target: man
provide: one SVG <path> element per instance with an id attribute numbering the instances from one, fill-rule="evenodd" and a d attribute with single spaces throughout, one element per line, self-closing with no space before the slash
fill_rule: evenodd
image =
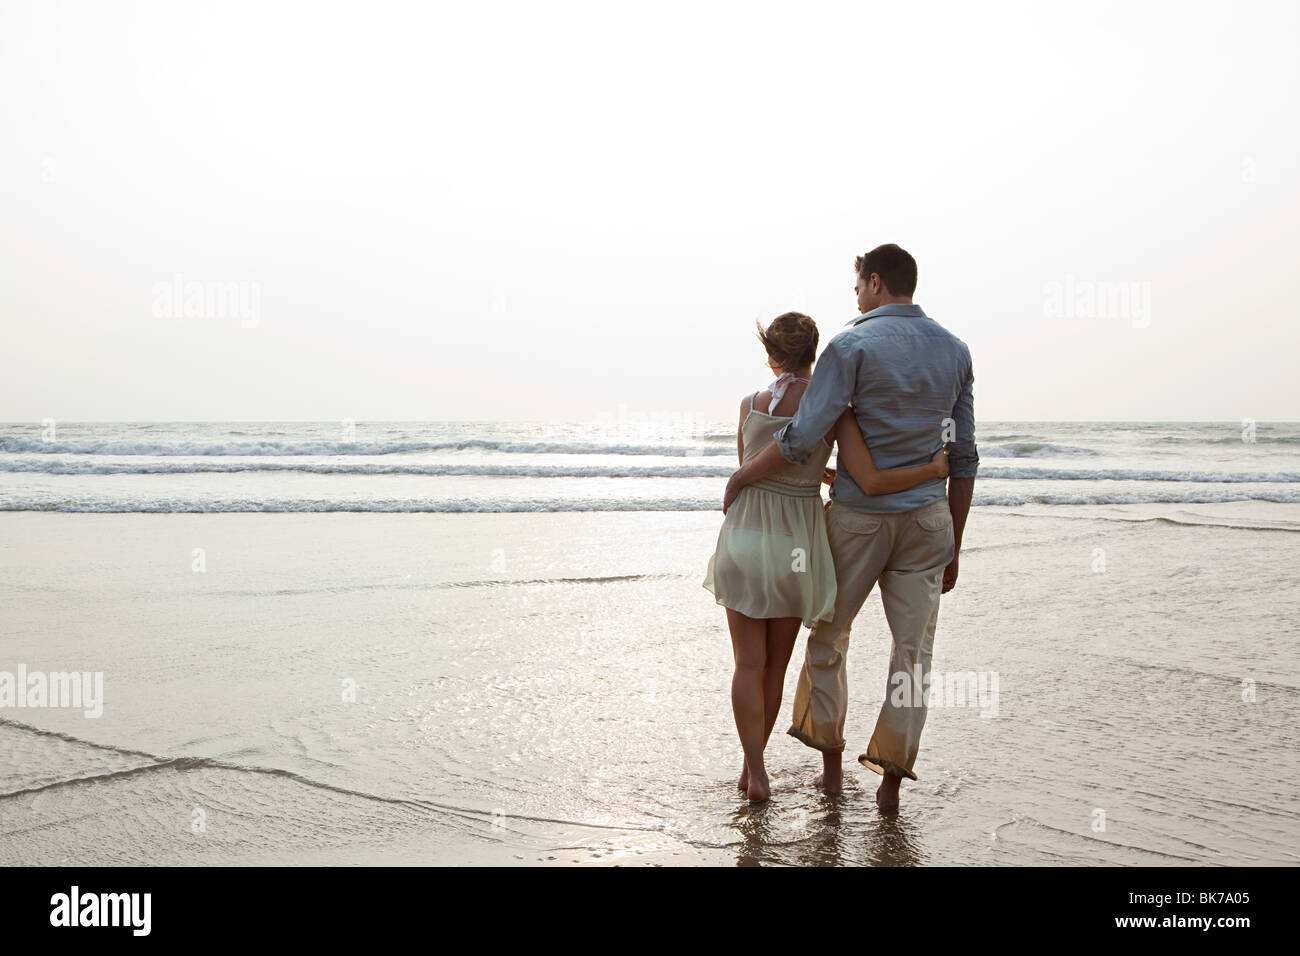
<path id="1" fill-rule="evenodd" d="M 978 464 L 974 433 L 972 361 L 967 346 L 911 302 L 917 282 L 916 260 L 897 245 L 887 243 L 856 259 L 858 316 L 825 347 L 793 420 L 776 433 L 774 442 L 734 473 L 727 485 L 724 507 L 728 507 L 742 488 L 788 466 L 804 462 L 850 404 L 876 466 L 881 469 L 926 463 L 944 440 L 950 443 L 947 491 L 941 478 L 889 495 L 867 496 L 841 467 L 836 474 L 826 512 L 827 530 L 836 569 L 837 595 L 834 618 L 812 629 L 795 698 L 791 735 L 822 752 L 824 768 L 818 783 L 829 793 L 840 793 L 848 691 L 845 659 L 852 622 L 877 581 L 893 640 L 889 683 L 875 730 L 860 763 L 882 776 L 876 803 L 881 810 L 897 810 L 901 778 L 918 779 L 912 771 L 926 714 L 926 695 L 940 595 L 956 586 L 960 548 Z"/>

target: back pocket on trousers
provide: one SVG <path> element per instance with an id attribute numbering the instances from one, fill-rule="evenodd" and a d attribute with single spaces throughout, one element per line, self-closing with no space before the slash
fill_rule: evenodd
<path id="1" fill-rule="evenodd" d="M 846 508 L 837 510 L 837 516 L 833 519 L 841 530 L 851 533 L 860 534 L 873 534 L 879 531 L 883 523 L 881 517 L 856 512 Z"/>
<path id="2" fill-rule="evenodd" d="M 927 532 L 941 532 L 952 527 L 952 520 L 950 511 L 945 508 L 943 511 L 935 511 L 916 516 L 916 524 Z"/>

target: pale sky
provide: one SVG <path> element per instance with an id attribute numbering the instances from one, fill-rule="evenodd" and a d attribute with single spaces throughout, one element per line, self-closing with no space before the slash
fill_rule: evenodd
<path id="1" fill-rule="evenodd" d="M 812 315 L 826 340 L 855 315 L 853 257 L 884 241 L 903 244 L 921 264 L 917 303 L 972 347 L 977 419 L 1300 420 L 1298 289 L 1300 6 L 1294 3 L 875 4 L 513 4 L 19 3 L 0 5 L 0 420 L 487 419 L 588 420 L 626 409 L 731 420 L 741 396 L 770 380 L 752 325 L 792 308 Z M 178 277 L 201 290 L 198 317 L 158 297 Z M 246 313 L 228 314 L 203 297 L 228 282 L 245 294 Z"/>

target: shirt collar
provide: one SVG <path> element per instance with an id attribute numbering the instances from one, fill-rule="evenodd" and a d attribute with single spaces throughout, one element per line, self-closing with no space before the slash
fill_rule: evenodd
<path id="1" fill-rule="evenodd" d="M 872 318 L 889 315 L 894 315 L 910 317 L 927 317 L 920 306 L 915 304 L 891 303 L 882 306 L 848 321 L 845 326 L 852 326 Z"/>

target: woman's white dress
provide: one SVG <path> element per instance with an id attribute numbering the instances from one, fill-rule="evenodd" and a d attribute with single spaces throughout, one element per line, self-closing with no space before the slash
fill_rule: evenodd
<path id="1" fill-rule="evenodd" d="M 714 554 L 710 557 L 703 586 L 714 594 L 717 603 L 755 619 L 799 617 L 806 627 L 833 617 L 836 594 L 835 570 L 827 536 L 820 486 L 831 448 L 823 442 L 823 449 L 803 465 L 790 465 L 772 476 L 745 487 L 725 515 Z M 750 409 L 742 425 L 743 457 L 746 462 L 762 451 L 773 439 L 775 433 L 792 419 L 787 416 L 774 416 L 754 409 Z"/>

